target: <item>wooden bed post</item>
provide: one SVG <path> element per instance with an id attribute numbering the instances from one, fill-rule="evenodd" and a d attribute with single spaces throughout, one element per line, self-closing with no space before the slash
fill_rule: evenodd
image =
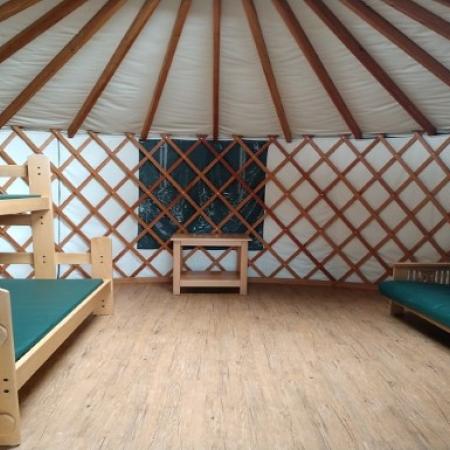
<path id="1" fill-rule="evenodd" d="M 12 327 L 12 321 L 10 301 L 8 292 L 4 290 L 0 290 L 0 393 L 0 445 L 6 445 L 10 446 L 20 444 L 20 418 L 18 392 L 16 382 L 16 374 L 14 349 Z"/>
<path id="2" fill-rule="evenodd" d="M 94 313 L 98 315 L 108 315 L 113 313 L 113 291 L 112 268 L 112 243 L 110 238 L 104 237 L 100 237 L 91 239 L 91 253 L 92 275 L 93 278 L 99 278 L 110 281 L 109 288 L 105 297 L 106 298 L 102 298 L 100 307 Z"/>
<path id="3" fill-rule="evenodd" d="M 49 205 L 48 210 L 33 212 L 31 216 L 34 262 L 35 278 L 48 278 L 52 279 L 56 278 L 56 260 L 54 240 L 53 214 L 51 188 L 51 173 L 49 160 L 43 155 L 36 154 L 29 157 L 28 162 L 28 175 L 30 194 L 38 194 L 45 198 L 48 198 Z"/>

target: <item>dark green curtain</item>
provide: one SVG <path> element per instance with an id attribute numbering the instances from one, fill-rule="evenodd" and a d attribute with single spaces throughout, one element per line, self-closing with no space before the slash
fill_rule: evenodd
<path id="1" fill-rule="evenodd" d="M 242 204 L 238 211 L 252 226 L 265 212 L 260 203 L 250 197 L 249 190 L 255 193 L 264 204 L 265 186 L 255 190 L 265 177 L 265 171 L 253 161 L 221 193 L 234 208 Z M 165 206 L 169 206 L 179 194 L 177 188 L 165 177 L 161 175 L 160 169 L 147 158 L 144 153 L 140 152 L 141 163 L 139 174 L 140 181 L 150 189 L 159 202 Z M 188 221 L 195 213 L 195 209 L 186 198 L 182 197 L 170 208 L 173 217 L 163 216 L 152 227 L 153 232 L 163 241 L 167 241 L 179 229 L 179 225 Z M 164 170 L 168 170 L 181 158 L 169 143 L 165 143 L 153 153 L 153 157 Z M 205 144 L 201 144 L 188 155 L 189 160 L 201 171 L 216 159 L 214 154 Z M 223 158 L 234 171 L 238 171 L 251 158 L 237 142 L 232 148 L 228 150 Z M 205 175 L 214 186 L 219 189 L 232 177 L 232 173 L 219 160 Z M 195 204 L 202 206 L 213 196 L 213 192 L 203 180 L 199 179 L 187 192 Z M 184 160 L 170 173 L 174 180 L 184 189 L 198 176 Z M 208 217 L 216 224 L 220 224 L 230 211 L 226 204 L 219 198 L 215 198 L 204 210 Z M 144 222 L 150 223 L 161 213 L 160 208 L 147 195 L 139 205 L 139 215 Z M 246 233 L 247 227 L 233 214 L 220 228 L 222 233 Z M 199 216 L 187 226 L 188 232 L 198 234 L 214 232 L 213 228 L 203 217 Z M 257 155 L 264 167 L 267 161 L 267 149 L 258 153 L 267 141 L 249 141 L 244 142 L 253 153 Z M 138 249 L 156 249 L 161 246 L 149 232 L 138 240 Z M 173 140 L 174 144 L 185 153 L 197 140 Z M 229 147 L 230 141 L 210 141 L 209 143 L 219 154 Z M 140 141 L 146 150 L 151 151 L 160 141 L 156 139 Z M 261 243 L 253 238 L 249 245 L 250 250 L 262 249 Z M 257 233 L 263 235 L 263 221 L 256 228 Z M 145 194 L 140 188 L 140 198 Z M 139 233 L 144 229 L 139 224 Z"/>

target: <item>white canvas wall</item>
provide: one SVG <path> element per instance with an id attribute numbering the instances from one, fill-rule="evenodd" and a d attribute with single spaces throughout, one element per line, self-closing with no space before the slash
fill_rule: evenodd
<path id="1" fill-rule="evenodd" d="M 99 209 L 102 218 L 91 214 L 88 208 L 75 195 L 62 210 L 72 223 L 59 219 L 55 221 L 56 241 L 61 242 L 74 226 L 82 225 L 81 229 L 86 236 L 93 237 L 106 234 L 112 237 L 114 255 L 118 255 L 124 247 L 124 242 L 129 242 L 137 236 L 137 222 L 129 215 L 111 232 L 110 226 L 125 212 L 123 205 L 131 205 L 138 200 L 138 189 L 131 180 L 125 180 L 117 190 L 120 200 L 109 197 Z M 44 152 L 74 186 L 79 187 L 94 209 L 109 194 L 95 179 L 83 185 L 90 172 L 77 161 L 65 165 L 71 154 L 63 143 L 54 139 L 45 147 Z M 340 208 L 352 195 L 348 185 L 341 181 L 303 218 L 302 216 L 289 230 L 300 242 L 305 243 L 314 232 L 314 226 L 321 227 L 336 214 L 330 205 Z M 85 145 L 87 136 L 81 134 L 68 142 L 79 151 L 79 155 L 113 188 L 126 176 L 114 161 L 110 161 L 97 168 L 107 156 L 102 147 L 93 141 Z M 443 186 L 435 199 L 450 214 L 450 144 L 439 154 L 448 172 L 433 160 L 417 177 L 430 191 L 441 182 Z M 323 162 L 310 176 L 311 180 L 302 182 L 292 193 L 292 198 L 305 209 L 337 177 L 327 163 Z M 290 271 L 283 269 L 274 274 L 280 264 L 272 253 L 266 252 L 254 263 L 265 275 L 283 278 L 303 277 L 315 268 L 315 264 L 303 251 L 289 263 Z M 357 264 L 369 251 L 356 236 L 341 250 L 342 254 L 333 257 L 324 266 L 337 280 L 349 270 L 345 257 Z M 280 185 L 272 181 L 266 185 L 265 202 L 271 208 L 282 194 L 283 189 L 288 190 L 299 178 L 300 174 L 290 161 L 275 175 Z M 100 141 L 112 149 L 119 148 L 116 155 L 130 170 L 138 164 L 138 150 L 128 141 L 124 143 L 124 135 L 99 135 Z M 18 163 L 23 163 L 32 150 L 18 137 L 10 138 L 10 130 L 0 130 L 0 151 L 5 152 Z M 401 158 L 413 172 L 430 156 L 421 142 L 416 141 Z M 417 214 L 417 219 L 428 231 L 443 219 L 442 213 L 428 201 Z M 306 172 L 322 157 L 311 144 L 304 145 L 294 159 Z M 395 236 L 408 248 L 412 248 L 424 235 L 411 220 Z M 346 144 L 342 144 L 329 158 L 342 173 L 357 156 Z M 326 231 L 327 238 L 339 246 L 352 232 L 339 216 Z M 365 161 L 377 172 L 392 156 L 380 142 L 365 157 Z M 346 182 L 358 190 L 373 176 L 360 161 L 346 176 Z M 408 176 L 400 162 L 395 162 L 383 176 L 383 180 L 395 191 Z M 274 210 L 276 217 L 286 226 L 298 217 L 298 209 L 287 197 Z M 374 208 L 382 204 L 390 194 L 376 180 L 364 195 L 364 200 Z M 359 200 L 345 211 L 345 218 L 355 228 L 371 214 Z M 377 220 L 372 220 L 360 234 L 373 247 L 387 235 Z M 405 211 L 393 200 L 379 216 L 392 228 L 405 217 Z M 389 239 L 377 252 L 378 257 L 390 264 L 404 257 L 402 252 L 393 240 Z M 413 180 L 400 196 L 405 205 L 412 209 L 426 196 Z M 285 261 L 297 248 L 288 234 L 284 235 L 272 245 L 272 250 Z M 371 257 L 360 266 L 361 273 L 374 282 L 385 270 L 376 258 Z M 332 248 L 325 238 L 319 237 L 308 246 L 308 250 L 319 262 L 328 256 Z M 142 262 L 134 253 L 127 252 L 115 263 L 127 276 L 131 275 Z M 450 223 L 448 219 L 434 234 L 434 240 L 448 255 L 450 251 Z M 436 261 L 441 257 L 433 246 L 426 242 L 413 255 L 420 261 Z M 62 205 L 72 193 L 64 184 L 55 179 L 52 184 L 54 201 L 58 205 Z M 166 250 L 150 263 L 163 275 L 169 274 L 171 269 L 171 256 Z M 280 227 L 273 218 L 269 217 L 264 220 L 264 239 L 270 243 L 279 233 Z M 267 166 L 272 171 L 285 159 L 277 145 L 270 145 Z M 65 252 L 87 251 L 87 244 L 76 234 L 64 247 Z M 25 133 L 36 146 L 45 145 L 51 137 L 50 132 L 28 132 Z M 188 262 L 193 269 L 204 269 L 210 264 L 209 258 L 197 252 Z M 10 227 L 7 232 L 19 243 L 25 242 L 30 233 L 23 227 Z M 313 143 L 323 152 L 329 151 L 339 138 L 316 138 Z M 398 151 L 411 140 L 411 136 L 387 138 L 387 142 Z M 444 143 L 448 136 L 424 137 L 427 145 L 436 150 Z M 15 266 L 7 269 L 12 276 L 26 276 L 30 269 L 25 266 Z M 372 140 L 350 141 L 358 153 L 369 147 Z M 9 189 L 10 193 L 24 192 L 25 185 L 18 179 Z M 14 247 L 0 236 L 0 251 L 14 251 Z M 148 267 L 138 273 L 139 278 L 159 275 Z M 301 141 L 289 143 L 278 141 L 288 151 L 294 151 Z M 225 267 L 232 268 L 235 261 L 235 255 L 229 255 L 222 261 Z M 326 280 L 323 270 L 317 270 L 310 278 L 316 280 Z M 150 259 L 155 250 L 138 250 L 139 255 Z M 353 273 L 346 281 L 360 282 L 361 278 Z M 250 269 L 249 276 L 258 276 L 254 269 Z M 250 251 L 250 258 L 257 254 Z"/>

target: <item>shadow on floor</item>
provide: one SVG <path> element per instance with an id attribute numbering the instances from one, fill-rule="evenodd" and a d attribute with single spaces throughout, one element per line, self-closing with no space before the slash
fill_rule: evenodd
<path id="1" fill-rule="evenodd" d="M 403 315 L 395 318 L 398 320 L 413 328 L 424 335 L 436 341 L 449 348 L 450 348 L 450 334 L 445 331 L 422 318 L 411 313 L 407 313 Z"/>

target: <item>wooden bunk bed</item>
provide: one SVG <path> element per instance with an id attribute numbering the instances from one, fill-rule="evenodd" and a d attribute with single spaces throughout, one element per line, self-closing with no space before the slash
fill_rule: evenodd
<path id="1" fill-rule="evenodd" d="M 33 253 L 0 253 L 0 264 L 33 264 L 36 278 L 24 280 L 0 278 L 0 445 L 18 445 L 20 441 L 20 417 L 18 391 L 80 324 L 91 314 L 103 315 L 112 313 L 113 301 L 111 240 L 105 237 L 91 239 L 91 253 L 56 253 L 53 238 L 53 218 L 49 161 L 43 155 L 32 155 L 25 166 L 0 166 L 0 177 L 21 177 L 28 181 L 30 191 L 29 195 L 0 195 L 0 226 L 32 226 Z M 92 279 L 56 279 L 56 264 L 92 264 Z"/>

